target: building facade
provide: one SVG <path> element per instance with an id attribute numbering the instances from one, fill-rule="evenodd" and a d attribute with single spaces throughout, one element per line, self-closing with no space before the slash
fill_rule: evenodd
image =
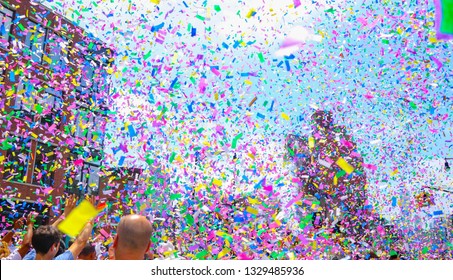
<path id="1" fill-rule="evenodd" d="M 58 205 L 63 193 L 92 194 L 103 194 L 101 190 L 106 183 L 99 178 L 103 168 L 103 155 L 105 128 L 110 113 L 107 107 L 110 89 L 110 75 L 114 60 L 114 51 L 65 18 L 30 0 L 0 0 L 0 197 L 10 203 L 25 202 L 34 203 L 47 207 L 44 212 L 51 210 L 52 205 Z"/>

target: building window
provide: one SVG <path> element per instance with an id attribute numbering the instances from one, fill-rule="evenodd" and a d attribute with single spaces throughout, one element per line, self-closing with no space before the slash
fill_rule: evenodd
<path id="1" fill-rule="evenodd" d="M 101 148 L 103 147 L 104 137 L 103 129 L 105 122 L 105 118 L 101 115 L 93 114 L 93 120 L 92 125 L 87 134 L 87 141 L 86 145 L 87 145 L 94 148 Z"/>
<path id="2" fill-rule="evenodd" d="M 30 83 L 27 79 L 21 79 L 17 85 L 15 102 L 13 108 L 14 109 L 20 111 L 20 117 L 27 117 L 32 118 L 35 114 L 35 107 L 38 95 L 34 85 Z"/>
<path id="3" fill-rule="evenodd" d="M 87 108 L 83 106 L 79 106 L 79 107 L 74 114 L 75 118 L 71 130 L 72 136 L 78 139 L 78 143 L 83 146 L 89 146 L 93 148 L 99 148 L 103 146 L 104 139 L 104 135 L 105 117 L 100 114 L 92 112 Z"/>
<path id="4" fill-rule="evenodd" d="M 33 176 L 33 184 L 40 185 L 48 187 L 50 186 L 54 186 L 54 175 L 57 164 L 56 160 L 55 147 L 51 145 L 43 144 L 38 142 L 36 150 L 34 169 Z"/>
<path id="5" fill-rule="evenodd" d="M 33 61 L 38 63 L 42 62 L 44 46 L 46 39 L 47 30 L 41 26 L 41 25 L 29 20 L 27 20 L 28 31 L 25 40 L 25 46 L 27 49 L 28 55 L 30 55 Z"/>
<path id="6" fill-rule="evenodd" d="M 64 37 L 59 35 L 54 32 L 49 30 L 47 36 L 46 44 L 45 49 L 44 63 L 48 64 L 48 65 L 64 67 L 68 61 L 68 40 Z"/>
<path id="7" fill-rule="evenodd" d="M 5 70 L 0 63 L 0 89 L 3 89 L 3 84 L 5 72 Z M 1 93 L 0 95 L 1 97 Z"/>
<path id="8" fill-rule="evenodd" d="M 71 194 L 75 194 L 80 195 L 79 190 L 79 186 L 81 186 L 82 179 L 81 178 L 81 169 L 82 167 L 75 163 L 80 159 L 78 159 L 78 155 L 75 153 L 71 152 L 68 157 L 66 161 L 65 171 L 66 169 L 65 178 L 66 183 L 65 186 L 66 190 Z"/>
<path id="9" fill-rule="evenodd" d="M 75 164 L 76 162 L 81 161 L 75 153 L 71 153 L 68 160 L 70 163 L 66 173 L 66 188 L 69 193 L 73 193 L 81 196 L 86 194 L 93 195 L 97 195 L 99 192 L 99 178 L 100 166 L 99 162 L 91 162 L 83 161 L 83 164 L 79 163 Z"/>
<path id="10" fill-rule="evenodd" d="M 7 139 L 7 142 L 2 145 L 7 148 L 5 152 L 2 152 L 5 154 L 3 175 L 3 179 L 8 181 L 12 181 L 26 183 L 27 181 L 27 176 L 28 164 L 30 156 L 31 150 L 31 141 L 25 139 L 21 137 L 18 137 L 14 139 Z"/>
<path id="11" fill-rule="evenodd" d="M 11 28 L 14 18 L 14 11 L 11 10 L 0 4 L 0 40 L 2 43 L 1 45 L 5 46 L 7 42 L 9 42 L 11 32 Z"/>
<path id="12" fill-rule="evenodd" d="M 83 65 L 81 78 L 80 83 L 82 87 L 87 88 L 91 87 L 93 84 L 93 80 L 95 73 L 95 67 L 96 63 L 92 62 L 94 61 L 86 60 Z"/>
<path id="13" fill-rule="evenodd" d="M 83 173 L 83 186 L 85 186 L 86 193 L 91 195 L 92 194 L 97 194 L 99 190 L 99 179 L 100 165 L 95 163 L 91 163 L 85 162 L 83 168 L 82 175 Z"/>
<path id="14" fill-rule="evenodd" d="M 94 120 L 93 113 L 88 110 L 90 109 L 80 106 L 75 113 L 75 121 L 72 129 L 73 135 L 74 136 L 80 140 L 78 141 L 82 141 L 82 145 L 86 144 L 87 137 L 89 130 L 92 125 Z"/>
<path id="15" fill-rule="evenodd" d="M 61 91 L 58 91 L 52 88 L 46 88 L 43 94 L 40 103 L 46 108 L 43 113 L 43 117 L 40 119 L 42 124 L 48 123 L 47 124 L 59 123 L 61 119 L 62 109 L 63 104 L 62 93 Z"/>

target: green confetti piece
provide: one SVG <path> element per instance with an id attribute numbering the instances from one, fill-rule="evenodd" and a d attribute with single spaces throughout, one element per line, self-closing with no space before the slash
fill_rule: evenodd
<path id="1" fill-rule="evenodd" d="M 412 109 L 417 109 L 417 105 L 413 102 L 410 102 L 409 104 Z"/>
<path id="2" fill-rule="evenodd" d="M 440 32 L 446 34 L 453 34 L 453 0 L 441 0 L 442 14 L 442 19 L 440 23 Z"/>
<path id="3" fill-rule="evenodd" d="M 294 152 L 291 148 L 288 147 L 288 151 L 291 157 L 293 157 L 295 153 Z"/>
<path id="4" fill-rule="evenodd" d="M 261 63 L 264 63 L 265 61 L 265 60 L 262 53 L 260 53 L 259 52 L 258 57 Z"/>
<path id="5" fill-rule="evenodd" d="M 185 218 L 186 221 L 189 226 L 192 226 L 194 223 L 194 217 L 191 215 L 186 215 Z"/>
<path id="6" fill-rule="evenodd" d="M 241 138 L 243 134 L 241 133 L 239 134 L 233 139 L 232 143 L 232 147 L 234 150 L 237 146 L 237 141 Z"/>
<path id="7" fill-rule="evenodd" d="M 218 5 L 214 5 L 214 9 L 216 12 L 220 12 L 221 11 L 221 7 Z"/>
<path id="8" fill-rule="evenodd" d="M 196 15 L 196 18 L 201 20 L 204 21 L 205 19 L 206 18 L 200 15 Z"/>
<path id="9" fill-rule="evenodd" d="M 278 179 L 277 180 L 275 183 L 275 184 L 279 184 L 280 181 L 284 179 L 284 177 L 281 177 Z"/>
<path id="10" fill-rule="evenodd" d="M 176 200 L 182 197 L 182 195 L 180 194 L 171 194 L 170 196 L 170 200 Z"/>
<path id="11" fill-rule="evenodd" d="M 424 254 L 428 253 L 429 250 L 428 247 L 424 247 L 422 250 L 423 255 Z"/>
<path id="12" fill-rule="evenodd" d="M 382 43 L 385 44 L 389 44 L 389 40 L 387 39 L 382 39 Z"/>
<path id="13" fill-rule="evenodd" d="M 35 105 L 35 109 L 39 115 L 40 114 L 43 112 L 43 108 L 41 104 L 37 104 Z"/>
<path id="14" fill-rule="evenodd" d="M 208 255 L 209 252 L 206 250 L 204 250 L 202 251 L 197 254 L 196 255 L 196 259 L 201 259 Z"/>
<path id="15" fill-rule="evenodd" d="M 169 160 L 170 164 L 171 163 L 174 161 L 176 154 L 177 153 L 173 152 L 170 157 Z"/>
<path id="16" fill-rule="evenodd" d="M 339 178 L 344 177 L 342 176 L 346 175 L 346 172 L 343 170 L 341 170 L 336 173 L 336 177 Z"/>
<path id="17" fill-rule="evenodd" d="M 305 216 L 301 221 L 299 225 L 299 228 L 303 229 L 310 223 L 311 223 L 312 218 L 312 214 L 308 214 L 310 215 Z"/>
<path id="18" fill-rule="evenodd" d="M 4 140 L 2 143 L 2 150 L 8 150 L 12 148 L 13 146 L 7 141 L 9 140 Z"/>
<path id="19" fill-rule="evenodd" d="M 146 54 L 144 55 L 143 59 L 146 60 L 150 58 L 151 54 L 151 50 Z"/>

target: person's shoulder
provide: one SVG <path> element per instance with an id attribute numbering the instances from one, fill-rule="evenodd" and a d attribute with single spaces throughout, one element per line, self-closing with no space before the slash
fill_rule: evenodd
<path id="1" fill-rule="evenodd" d="M 1 259 L 2 260 L 20 260 L 22 259 L 17 249 L 15 250 L 8 256 Z"/>
<path id="2" fill-rule="evenodd" d="M 28 254 L 24 256 L 23 260 L 35 260 L 36 256 L 36 252 L 35 249 L 32 249 Z"/>
<path id="3" fill-rule="evenodd" d="M 65 252 L 58 256 L 53 259 L 55 260 L 74 260 L 74 257 L 71 251 L 67 250 Z"/>

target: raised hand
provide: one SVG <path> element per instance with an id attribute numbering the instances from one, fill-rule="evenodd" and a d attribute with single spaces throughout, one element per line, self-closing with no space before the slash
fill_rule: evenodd
<path id="1" fill-rule="evenodd" d="M 65 207 L 64 211 L 64 215 L 65 217 L 69 215 L 75 207 L 76 205 L 77 199 L 75 195 L 73 194 L 71 195 L 69 195 L 66 199 Z"/>
<path id="2" fill-rule="evenodd" d="M 95 196 L 94 195 L 90 196 L 87 195 L 86 197 L 86 201 L 87 199 L 92 205 L 96 207 L 97 205 L 97 201 Z"/>
<path id="3" fill-rule="evenodd" d="M 14 230 L 22 229 L 24 225 L 24 219 L 25 221 L 24 217 L 22 217 L 20 218 L 14 222 L 13 227 Z"/>

